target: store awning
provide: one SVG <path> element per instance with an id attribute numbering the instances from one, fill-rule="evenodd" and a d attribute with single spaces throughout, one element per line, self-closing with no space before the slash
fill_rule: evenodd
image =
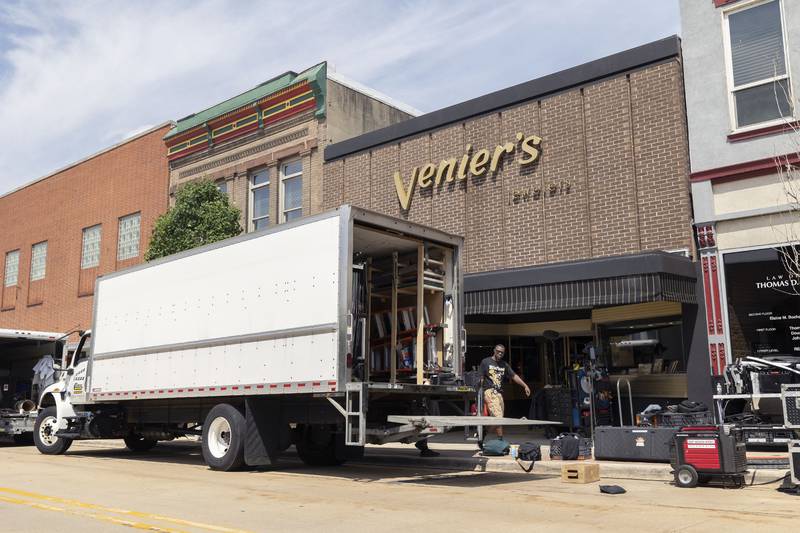
<path id="1" fill-rule="evenodd" d="M 659 301 L 668 301 L 696 304 L 696 278 L 694 264 L 687 257 L 661 252 L 650 253 L 606 258 L 476 274 L 465 276 L 465 311 L 466 315 L 487 314 L 505 314 L 571 310 Z"/>

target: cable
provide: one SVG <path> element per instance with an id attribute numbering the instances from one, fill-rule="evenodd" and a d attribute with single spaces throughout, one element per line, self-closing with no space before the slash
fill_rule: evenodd
<path id="1" fill-rule="evenodd" d="M 784 480 L 788 478 L 790 474 L 789 472 L 777 479 L 765 482 L 755 483 L 754 482 L 756 471 L 754 470 L 751 480 L 750 484 L 747 486 L 760 486 L 767 485 L 779 482 Z"/>

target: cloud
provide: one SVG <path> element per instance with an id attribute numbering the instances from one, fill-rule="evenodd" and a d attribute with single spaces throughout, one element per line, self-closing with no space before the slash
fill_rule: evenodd
<path id="1" fill-rule="evenodd" d="M 110 2 L 104 1 L 63 2 L 10 1 L 0 3 L 0 144 L 0 193 L 104 148 L 142 130 L 143 124 L 156 124 L 201 110 L 287 70 L 298 71 L 326 59 L 335 63 L 339 72 L 420 109 L 428 111 L 658 38 L 677 31 L 677 1 L 645 2 L 638 0 L 561 0 L 519 0 L 493 3 L 467 0 L 458 2 L 411 0 L 404 1 L 268 2 L 223 0 Z"/>

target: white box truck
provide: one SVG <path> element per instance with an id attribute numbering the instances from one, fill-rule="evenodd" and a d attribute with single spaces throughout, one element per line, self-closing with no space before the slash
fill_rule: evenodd
<path id="1" fill-rule="evenodd" d="M 460 266 L 463 238 L 345 205 L 333 211 L 188 251 L 97 279 L 92 330 L 81 336 L 81 345 L 92 339 L 87 355 L 63 361 L 64 379 L 44 392 L 33 438 L 44 454 L 63 454 L 75 439 L 123 438 L 130 449 L 144 451 L 161 441 L 189 435 L 201 435 L 203 456 L 209 467 L 226 471 L 244 465 L 273 465 L 280 452 L 295 443 L 299 457 L 308 464 L 337 464 L 362 452 L 365 442 L 409 441 L 481 418 L 443 415 L 464 415 L 464 405 L 474 390 L 462 382 L 464 343 Z"/>

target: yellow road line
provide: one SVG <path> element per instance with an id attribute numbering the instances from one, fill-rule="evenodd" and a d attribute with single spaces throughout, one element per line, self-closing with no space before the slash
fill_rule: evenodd
<path id="1" fill-rule="evenodd" d="M 5 487 L 0 487 L 0 493 L 4 493 L 24 497 L 42 500 L 89 509 L 113 513 L 166 522 L 224 533 L 250 533 L 245 530 L 235 529 L 192 521 L 125 509 L 108 507 L 84 502 L 72 499 L 68 499 Z"/>
<path id="2" fill-rule="evenodd" d="M 109 522 L 119 525 L 138 529 L 163 533 L 188 533 L 181 530 L 165 528 L 150 524 L 126 520 L 107 515 L 103 515 L 95 513 L 84 512 L 58 507 L 37 502 L 8 497 L 4 496 L 0 496 L 0 502 L 29 506 L 37 509 L 69 514 L 75 515 L 86 518 Z"/>

